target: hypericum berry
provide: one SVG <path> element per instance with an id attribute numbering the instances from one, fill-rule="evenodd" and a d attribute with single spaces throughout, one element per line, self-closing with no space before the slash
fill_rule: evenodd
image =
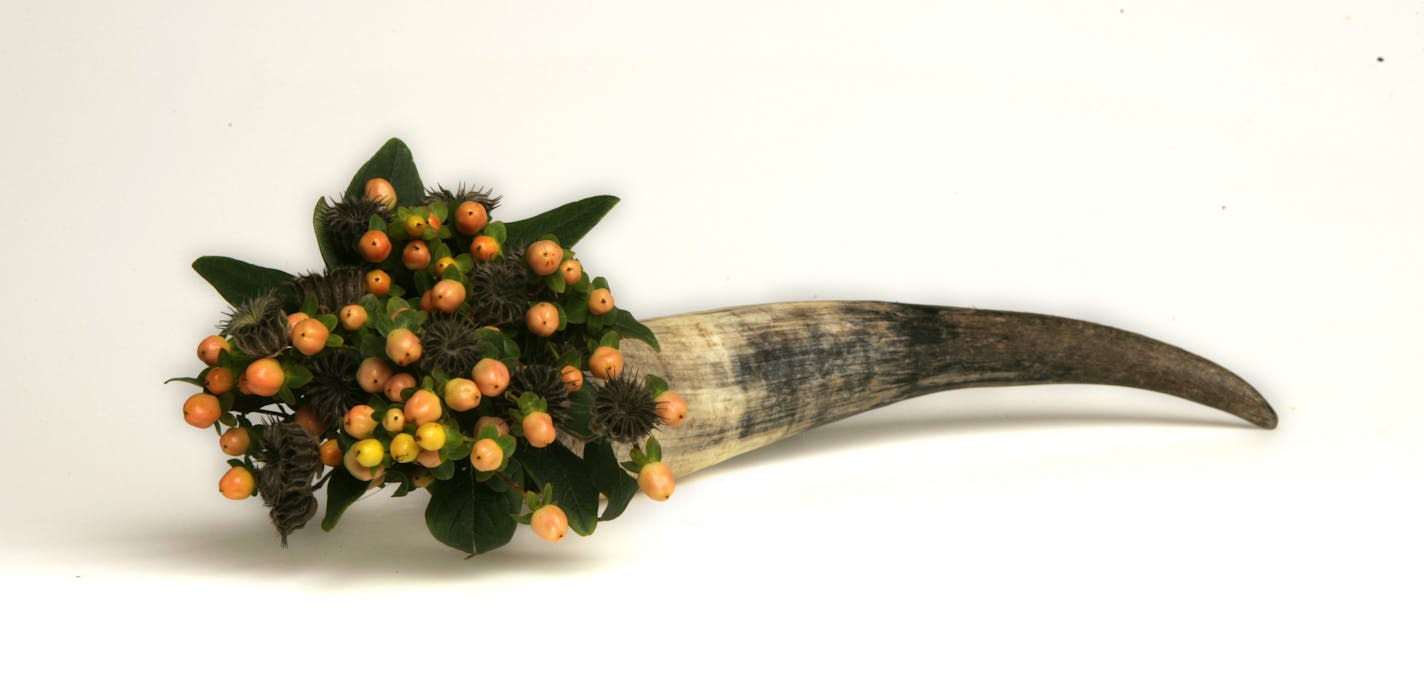
<path id="1" fill-rule="evenodd" d="M 357 405 L 349 410 L 343 419 L 343 429 L 349 436 L 359 439 L 369 437 L 374 431 L 377 425 L 374 415 L 374 408 L 369 405 Z"/>
<path id="2" fill-rule="evenodd" d="M 664 391 L 655 397 L 657 414 L 662 423 L 671 427 L 677 427 L 684 421 L 687 415 L 687 405 L 685 400 L 679 395 L 671 391 Z"/>
<path id="3" fill-rule="evenodd" d="M 304 355 L 309 356 L 316 355 L 324 349 L 330 334 L 328 330 L 322 322 L 313 318 L 308 318 L 298 323 L 293 329 L 291 340 L 293 346 Z"/>
<path id="4" fill-rule="evenodd" d="M 428 245 L 422 240 L 414 240 L 406 244 L 402 253 L 402 263 L 405 268 L 412 271 L 424 269 L 430 265 L 431 255 Z"/>
<path id="5" fill-rule="evenodd" d="M 403 367 L 411 364 L 420 359 L 422 352 L 421 340 L 408 328 L 397 328 L 389 333 L 386 339 L 385 349 L 388 357 L 398 365 Z"/>
<path id="6" fill-rule="evenodd" d="M 435 451 L 421 451 L 417 458 L 417 462 L 426 468 L 431 469 L 437 468 L 443 463 L 443 459 L 439 453 Z"/>
<path id="7" fill-rule="evenodd" d="M 215 395 L 221 395 L 232 389 L 235 383 L 233 373 L 225 367 L 217 366 L 208 370 L 204 377 L 204 384 L 208 391 Z"/>
<path id="8" fill-rule="evenodd" d="M 491 358 L 485 358 L 477 362 L 472 371 L 472 377 L 480 391 L 485 397 L 494 397 L 502 394 L 508 386 L 510 379 L 510 373 L 508 367 L 501 361 Z"/>
<path id="9" fill-rule="evenodd" d="M 487 472 L 498 470 L 502 464 L 504 457 L 503 451 L 494 439 L 486 438 L 477 441 L 471 451 L 470 460 L 473 467 L 478 471 Z"/>
<path id="10" fill-rule="evenodd" d="M 624 361 L 620 350 L 614 347 L 600 346 L 594 351 L 589 360 L 589 371 L 596 377 L 603 380 L 608 380 L 616 377 L 621 374 L 624 367 Z"/>
<path id="11" fill-rule="evenodd" d="M 439 419 L 442 414 L 442 407 L 439 397 L 431 391 L 422 389 L 417 391 L 408 398 L 404 406 L 404 411 L 406 422 L 417 426 L 421 426 Z"/>
<path id="12" fill-rule="evenodd" d="M 582 370 L 575 366 L 567 365 L 561 369 L 561 379 L 564 384 L 566 391 L 571 393 L 579 390 L 583 387 L 584 378 Z"/>
<path id="13" fill-rule="evenodd" d="M 656 501 L 666 501 L 674 491 L 675 483 L 674 477 L 668 466 L 662 462 L 653 462 L 643 465 L 638 474 L 637 480 L 639 487 L 647 496 Z"/>
<path id="14" fill-rule="evenodd" d="M 394 407 L 386 410 L 382 418 L 382 426 L 388 433 L 395 434 L 402 432 L 406 423 L 406 417 L 404 411 L 398 407 Z"/>
<path id="15" fill-rule="evenodd" d="M 367 291 L 372 294 L 378 297 L 384 296 L 389 293 L 391 286 L 391 277 L 385 272 L 378 269 L 368 271 L 364 278 L 364 284 Z"/>
<path id="16" fill-rule="evenodd" d="M 433 310 L 432 292 L 428 290 L 421 295 L 418 306 L 421 311 L 429 312 Z"/>
<path id="17" fill-rule="evenodd" d="M 567 285 L 572 285 L 578 283 L 582 277 L 582 267 L 580 262 L 575 259 L 570 259 L 565 261 L 561 264 L 559 269 L 564 280 Z"/>
<path id="18" fill-rule="evenodd" d="M 522 419 L 522 426 L 525 439 L 535 448 L 543 448 L 554 442 L 556 438 L 556 431 L 552 419 L 548 413 L 536 411 L 528 414 Z"/>
<path id="19" fill-rule="evenodd" d="M 455 227 L 464 235 L 476 235 L 485 228 L 489 220 L 488 211 L 481 203 L 467 201 L 462 203 L 456 208 L 454 216 Z"/>
<path id="20" fill-rule="evenodd" d="M 462 283 L 454 280 L 441 280 L 434 285 L 430 292 L 434 308 L 444 313 L 453 313 L 464 303 L 466 296 L 466 289 Z"/>
<path id="21" fill-rule="evenodd" d="M 358 242 L 358 248 L 362 258 L 371 263 L 380 263 L 388 258 L 392 250 L 392 244 L 385 232 L 378 230 L 371 230 L 363 234 Z"/>
<path id="22" fill-rule="evenodd" d="M 592 291 L 589 297 L 587 305 L 589 312 L 595 315 L 602 315 L 614 309 L 614 300 L 610 290 L 603 288 L 599 288 Z"/>
<path id="23" fill-rule="evenodd" d="M 558 243 L 548 240 L 541 240 L 530 245 L 526 251 L 525 259 L 531 270 L 536 274 L 542 276 L 550 274 L 557 270 L 563 258 L 563 249 Z"/>
<path id="24" fill-rule="evenodd" d="M 319 455 L 321 463 L 326 466 L 333 467 L 342 464 L 342 454 L 339 443 L 336 439 L 329 439 L 322 442 L 319 448 Z"/>
<path id="25" fill-rule="evenodd" d="M 293 420 L 309 435 L 313 437 L 319 437 L 326 432 L 327 426 L 314 408 L 309 405 L 304 405 L 296 410 L 293 415 Z"/>
<path id="26" fill-rule="evenodd" d="M 220 438 L 220 449 L 224 454 L 235 457 L 246 454 L 251 444 L 251 433 L 246 427 L 235 427 L 224 432 Z"/>
<path id="27" fill-rule="evenodd" d="M 393 370 L 388 363 L 378 357 L 368 357 L 362 361 L 357 371 L 357 382 L 364 391 L 374 394 L 382 391 L 386 384 L 393 374 Z"/>
<path id="28" fill-rule="evenodd" d="M 428 220 L 417 215 L 409 215 L 403 223 L 403 228 L 406 234 L 413 238 L 418 238 L 423 237 L 428 226 Z"/>
<path id="29" fill-rule="evenodd" d="M 343 465 L 352 476 L 363 482 L 371 482 L 376 478 L 384 474 L 384 468 L 372 468 L 361 465 L 357 458 L 355 445 L 345 453 L 343 457 Z"/>
<path id="30" fill-rule="evenodd" d="M 404 392 L 416 386 L 416 381 L 413 375 L 409 373 L 401 373 L 393 376 L 387 381 L 383 390 L 386 398 L 393 402 L 397 402 L 402 401 Z"/>
<path id="31" fill-rule="evenodd" d="M 203 363 L 209 366 L 215 366 L 218 362 L 220 352 L 224 350 L 230 350 L 231 347 L 228 341 L 220 336 L 214 335 L 210 335 L 202 340 L 199 344 L 197 350 L 197 355 Z"/>
<path id="32" fill-rule="evenodd" d="M 415 438 L 422 451 L 437 451 L 445 445 L 447 435 L 444 427 L 435 421 L 421 425 L 417 430 Z"/>
<path id="33" fill-rule="evenodd" d="M 421 488 L 426 488 L 433 484 L 435 479 L 428 469 L 424 468 L 417 468 L 411 473 L 410 480 L 412 487 Z"/>
<path id="34" fill-rule="evenodd" d="M 256 479 L 250 470 L 241 466 L 234 466 L 229 469 L 219 481 L 219 491 L 224 497 L 234 500 L 246 499 L 252 495 L 256 487 Z"/>
<path id="35" fill-rule="evenodd" d="M 352 448 L 355 459 L 359 465 L 368 468 L 378 467 L 385 455 L 385 448 L 379 440 L 367 438 L 356 442 Z"/>
<path id="36" fill-rule="evenodd" d="M 501 246 L 497 239 L 490 236 L 481 235 L 476 237 L 471 243 L 470 250 L 472 257 L 481 262 L 488 262 L 492 260 L 501 253 Z"/>
<path id="37" fill-rule="evenodd" d="M 276 395 L 281 389 L 285 381 L 285 374 L 279 362 L 272 358 L 264 358 L 252 362 L 245 371 L 243 376 L 248 392 L 257 396 L 270 397 Z"/>
<path id="38" fill-rule="evenodd" d="M 396 435 L 392 440 L 390 446 L 390 452 L 392 459 L 400 463 L 409 463 L 415 461 L 418 457 L 420 449 L 417 445 L 416 440 L 412 435 L 404 433 Z"/>
<path id="39" fill-rule="evenodd" d="M 541 539 L 553 543 L 560 541 L 566 535 L 568 528 L 567 516 L 559 506 L 553 504 L 549 504 L 541 507 L 533 513 L 531 520 L 531 528 Z"/>
<path id="40" fill-rule="evenodd" d="M 526 325 L 531 332 L 540 337 L 548 337 L 552 335 L 558 330 L 560 318 L 559 310 L 554 304 L 547 302 L 539 302 L 530 307 L 526 314 Z"/>
<path id="41" fill-rule="evenodd" d="M 340 322 L 343 328 L 349 331 L 355 331 L 363 327 L 368 318 L 368 314 L 364 307 L 356 304 L 352 304 L 343 307 L 340 311 L 339 316 Z"/>
<path id="42" fill-rule="evenodd" d="M 389 210 L 394 210 L 397 202 L 397 196 L 393 185 L 387 180 L 383 178 L 371 178 L 364 184 L 364 198 L 375 203 L 379 204 Z"/>
<path id="43" fill-rule="evenodd" d="M 456 264 L 454 258 L 446 256 L 441 258 L 435 262 L 434 270 L 437 277 L 442 276 L 449 267 Z"/>
<path id="44" fill-rule="evenodd" d="M 443 223 L 433 212 L 427 218 L 427 222 L 429 229 L 439 232 L 442 229 Z"/>
<path id="45" fill-rule="evenodd" d="M 481 398 L 481 394 L 477 385 L 474 381 L 464 378 L 456 378 L 449 381 L 444 388 L 443 394 L 445 404 L 455 411 L 460 412 L 471 410 L 479 405 Z"/>
<path id="46" fill-rule="evenodd" d="M 506 436 L 510 434 L 510 428 L 508 422 L 502 418 L 494 416 L 488 416 L 477 419 L 474 429 L 476 435 L 487 425 L 495 427 L 496 431 L 499 436 Z"/>
<path id="47" fill-rule="evenodd" d="M 290 341 L 290 336 L 292 332 L 299 323 L 310 318 L 310 316 L 303 312 L 299 311 L 287 315 L 288 338 Z"/>

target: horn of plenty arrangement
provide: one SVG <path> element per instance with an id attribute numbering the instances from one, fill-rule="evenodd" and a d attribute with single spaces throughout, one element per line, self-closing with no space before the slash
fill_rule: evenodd
<path id="1" fill-rule="evenodd" d="M 424 187 L 406 144 L 392 138 L 357 173 L 341 196 L 317 201 L 313 223 L 325 270 L 297 275 L 224 257 L 201 257 L 192 266 L 232 305 L 224 321 L 197 346 L 203 368 L 196 376 L 171 379 L 200 387 L 183 404 L 185 422 L 214 429 L 226 459 L 218 490 L 234 501 L 260 496 L 285 547 L 289 536 L 316 518 L 325 491 L 321 528 L 329 531 L 366 492 L 388 488 L 394 498 L 427 492 L 426 523 L 436 540 L 474 555 L 507 544 L 522 522 L 547 541 L 559 541 L 570 528 L 582 536 L 621 514 L 639 490 L 658 502 L 671 496 L 678 478 L 796 433 L 907 398 L 955 388 L 1060 383 L 1119 385 L 1170 394 L 1216 408 L 1270 430 L 1277 417 L 1263 397 L 1241 378 L 1203 358 L 1148 337 L 1088 322 L 1037 314 L 876 302 L 777 303 L 684 314 L 641 322 L 615 301 L 609 282 L 586 271 L 572 249 L 618 201 L 612 196 L 593 196 L 520 221 L 503 222 L 492 217 L 501 200 L 485 189 Z"/>

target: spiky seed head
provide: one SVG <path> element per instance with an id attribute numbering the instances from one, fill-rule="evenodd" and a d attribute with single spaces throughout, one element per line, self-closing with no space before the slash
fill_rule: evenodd
<path id="1" fill-rule="evenodd" d="M 319 313 L 336 313 L 345 306 L 355 304 L 365 293 L 363 276 L 364 272 L 360 267 L 348 266 L 329 270 L 323 273 L 311 273 L 295 277 L 286 283 L 286 287 L 290 290 L 298 304 L 302 303 L 307 295 L 313 295 L 317 300 Z"/>
<path id="2" fill-rule="evenodd" d="M 258 475 L 258 489 L 285 548 L 290 533 L 301 528 L 314 517 L 318 504 L 313 494 L 314 480 L 321 468 L 318 444 L 302 427 L 292 420 L 270 420 L 264 426 L 259 457 L 264 464 Z"/>
<path id="3" fill-rule="evenodd" d="M 324 223 L 329 238 L 343 255 L 352 259 L 359 259 L 359 240 L 370 228 L 369 223 L 372 216 L 379 216 L 389 224 L 392 213 L 382 204 L 366 199 L 359 193 L 347 193 L 338 201 L 332 201 L 326 213 Z"/>
<path id="4" fill-rule="evenodd" d="M 427 190 L 427 194 L 422 199 L 421 203 L 425 205 L 436 203 L 442 203 L 453 209 L 463 202 L 475 202 L 484 206 L 487 212 L 492 210 L 499 206 L 502 196 L 493 196 L 491 189 L 468 188 L 462 183 L 455 192 L 438 185 Z"/>
<path id="5" fill-rule="evenodd" d="M 501 326 L 523 321 L 530 296 L 528 271 L 522 262 L 523 250 L 486 262 L 477 262 L 472 271 L 472 285 L 471 304 L 475 325 L 492 325 Z"/>
<path id="6" fill-rule="evenodd" d="M 473 320 L 465 316 L 440 314 L 430 318 L 423 327 L 421 369 L 429 374 L 437 366 L 451 376 L 462 376 L 468 374 L 481 357 L 480 345 L 475 336 L 477 328 Z"/>
<path id="7" fill-rule="evenodd" d="M 255 357 L 265 357 L 275 355 L 286 346 L 289 332 L 287 314 L 284 310 L 280 296 L 276 290 L 271 290 L 230 309 L 226 318 L 219 328 L 245 354 Z"/>
<path id="8" fill-rule="evenodd" d="M 589 425 L 594 434 L 616 441 L 627 443 L 637 442 L 647 437 L 658 424 L 657 404 L 640 379 L 631 372 L 626 372 L 597 386 L 594 394 L 592 414 Z"/>
<path id="9" fill-rule="evenodd" d="M 364 402 L 367 394 L 357 381 L 358 357 L 354 352 L 329 349 L 308 360 L 306 364 L 312 375 L 312 379 L 301 388 L 302 395 L 328 430 L 336 427 L 351 408 Z"/>
<path id="10" fill-rule="evenodd" d="M 562 428 L 566 425 L 569 414 L 569 401 L 567 389 L 562 380 L 561 370 L 553 366 L 541 364 L 522 364 L 512 372 L 509 388 L 510 395 L 517 396 L 527 392 L 533 392 L 546 400 L 547 410 L 556 427 Z"/>

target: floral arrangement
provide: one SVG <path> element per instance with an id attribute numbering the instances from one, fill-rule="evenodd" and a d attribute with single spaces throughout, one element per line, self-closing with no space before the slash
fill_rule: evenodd
<path id="1" fill-rule="evenodd" d="M 192 266 L 231 306 L 224 321 L 196 347 L 204 368 L 195 376 L 170 379 L 201 387 L 183 402 L 184 421 L 197 428 L 213 428 L 227 460 L 218 490 L 234 501 L 260 495 L 283 545 L 319 513 L 317 491 L 326 491 L 322 530 L 334 528 L 348 508 L 373 489 L 391 489 L 393 498 L 428 489 L 426 524 L 436 540 L 474 555 L 508 543 L 521 522 L 546 541 L 559 541 L 570 528 L 582 536 L 621 514 L 638 490 L 661 502 L 672 494 L 675 482 L 653 431 L 679 426 L 687 416 L 687 404 L 661 377 L 624 372 L 620 342 L 627 337 L 658 348 L 656 336 L 615 301 L 608 282 L 585 271 L 573 248 L 618 201 L 614 196 L 593 196 L 514 223 L 492 218 L 501 200 L 487 189 L 424 187 L 407 145 L 392 138 L 355 175 L 342 196 L 316 203 L 312 222 L 325 270 L 297 275 L 224 257 L 201 257 Z M 614 443 L 629 446 L 630 461 L 617 460 Z"/>

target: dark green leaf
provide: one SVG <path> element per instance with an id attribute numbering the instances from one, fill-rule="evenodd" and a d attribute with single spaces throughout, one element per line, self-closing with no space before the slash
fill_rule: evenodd
<path id="1" fill-rule="evenodd" d="M 549 484 L 553 485 L 554 501 L 565 511 L 571 528 L 580 535 L 586 536 L 592 533 L 597 523 L 598 489 L 594 483 L 589 469 L 582 460 L 562 445 L 556 442 L 550 446 L 540 449 L 521 449 L 519 461 L 535 482 L 541 485 Z"/>
<path id="2" fill-rule="evenodd" d="M 342 254 L 339 247 L 331 240 L 331 236 L 326 227 L 326 217 L 330 209 L 329 205 L 325 197 L 320 197 L 315 205 L 313 215 L 313 228 L 319 252 L 327 268 L 334 268 L 357 261 L 347 256 Z"/>
<path id="3" fill-rule="evenodd" d="M 518 511 L 518 493 L 498 493 L 483 484 L 474 483 L 469 469 L 459 472 L 449 480 L 436 482 L 431 485 L 431 500 L 425 512 L 427 526 L 435 538 L 449 546 L 470 553 L 484 553 L 504 545 L 511 539 L 517 524 L 511 515 Z"/>
<path id="4" fill-rule="evenodd" d="M 549 234 L 555 235 L 564 248 L 571 248 L 601 220 L 619 200 L 616 196 L 600 195 L 573 202 L 524 220 L 504 224 L 508 242 L 505 249 L 513 249 L 525 246 Z"/>
<path id="5" fill-rule="evenodd" d="M 163 384 L 166 384 L 177 381 L 178 382 L 186 383 L 201 387 L 206 386 L 202 380 L 196 378 L 182 377 L 175 377 L 166 380 Z"/>
<path id="6" fill-rule="evenodd" d="M 609 500 L 599 520 L 604 521 L 612 520 L 622 513 L 631 499 L 639 490 L 636 479 L 627 473 L 618 463 L 611 444 L 604 440 L 585 445 L 584 459 L 590 470 L 596 486 Z"/>
<path id="7" fill-rule="evenodd" d="M 203 256 L 192 262 L 193 269 L 216 289 L 228 303 L 236 306 L 255 296 L 277 287 L 292 278 L 291 274 L 278 270 L 255 265 L 228 257 L 218 256 Z"/>
<path id="8" fill-rule="evenodd" d="M 358 171 L 352 179 L 346 191 L 348 195 L 360 196 L 364 194 L 366 182 L 370 179 L 379 177 L 384 178 L 391 182 L 396 191 L 398 205 L 416 205 L 424 195 L 424 188 L 409 149 L 401 140 L 393 138 L 385 143 Z"/>
<path id="9" fill-rule="evenodd" d="M 320 527 L 326 531 L 331 531 L 335 527 L 346 510 L 362 496 L 366 491 L 368 483 L 355 478 L 345 467 L 338 466 L 334 471 L 324 487 L 327 491 L 327 500 L 326 511 Z"/>
<path id="10" fill-rule="evenodd" d="M 624 309 L 618 307 L 615 311 L 616 318 L 614 326 L 623 337 L 640 340 L 651 347 L 656 351 L 660 351 L 660 347 L 654 333 L 648 328 L 633 317 L 631 313 Z"/>

